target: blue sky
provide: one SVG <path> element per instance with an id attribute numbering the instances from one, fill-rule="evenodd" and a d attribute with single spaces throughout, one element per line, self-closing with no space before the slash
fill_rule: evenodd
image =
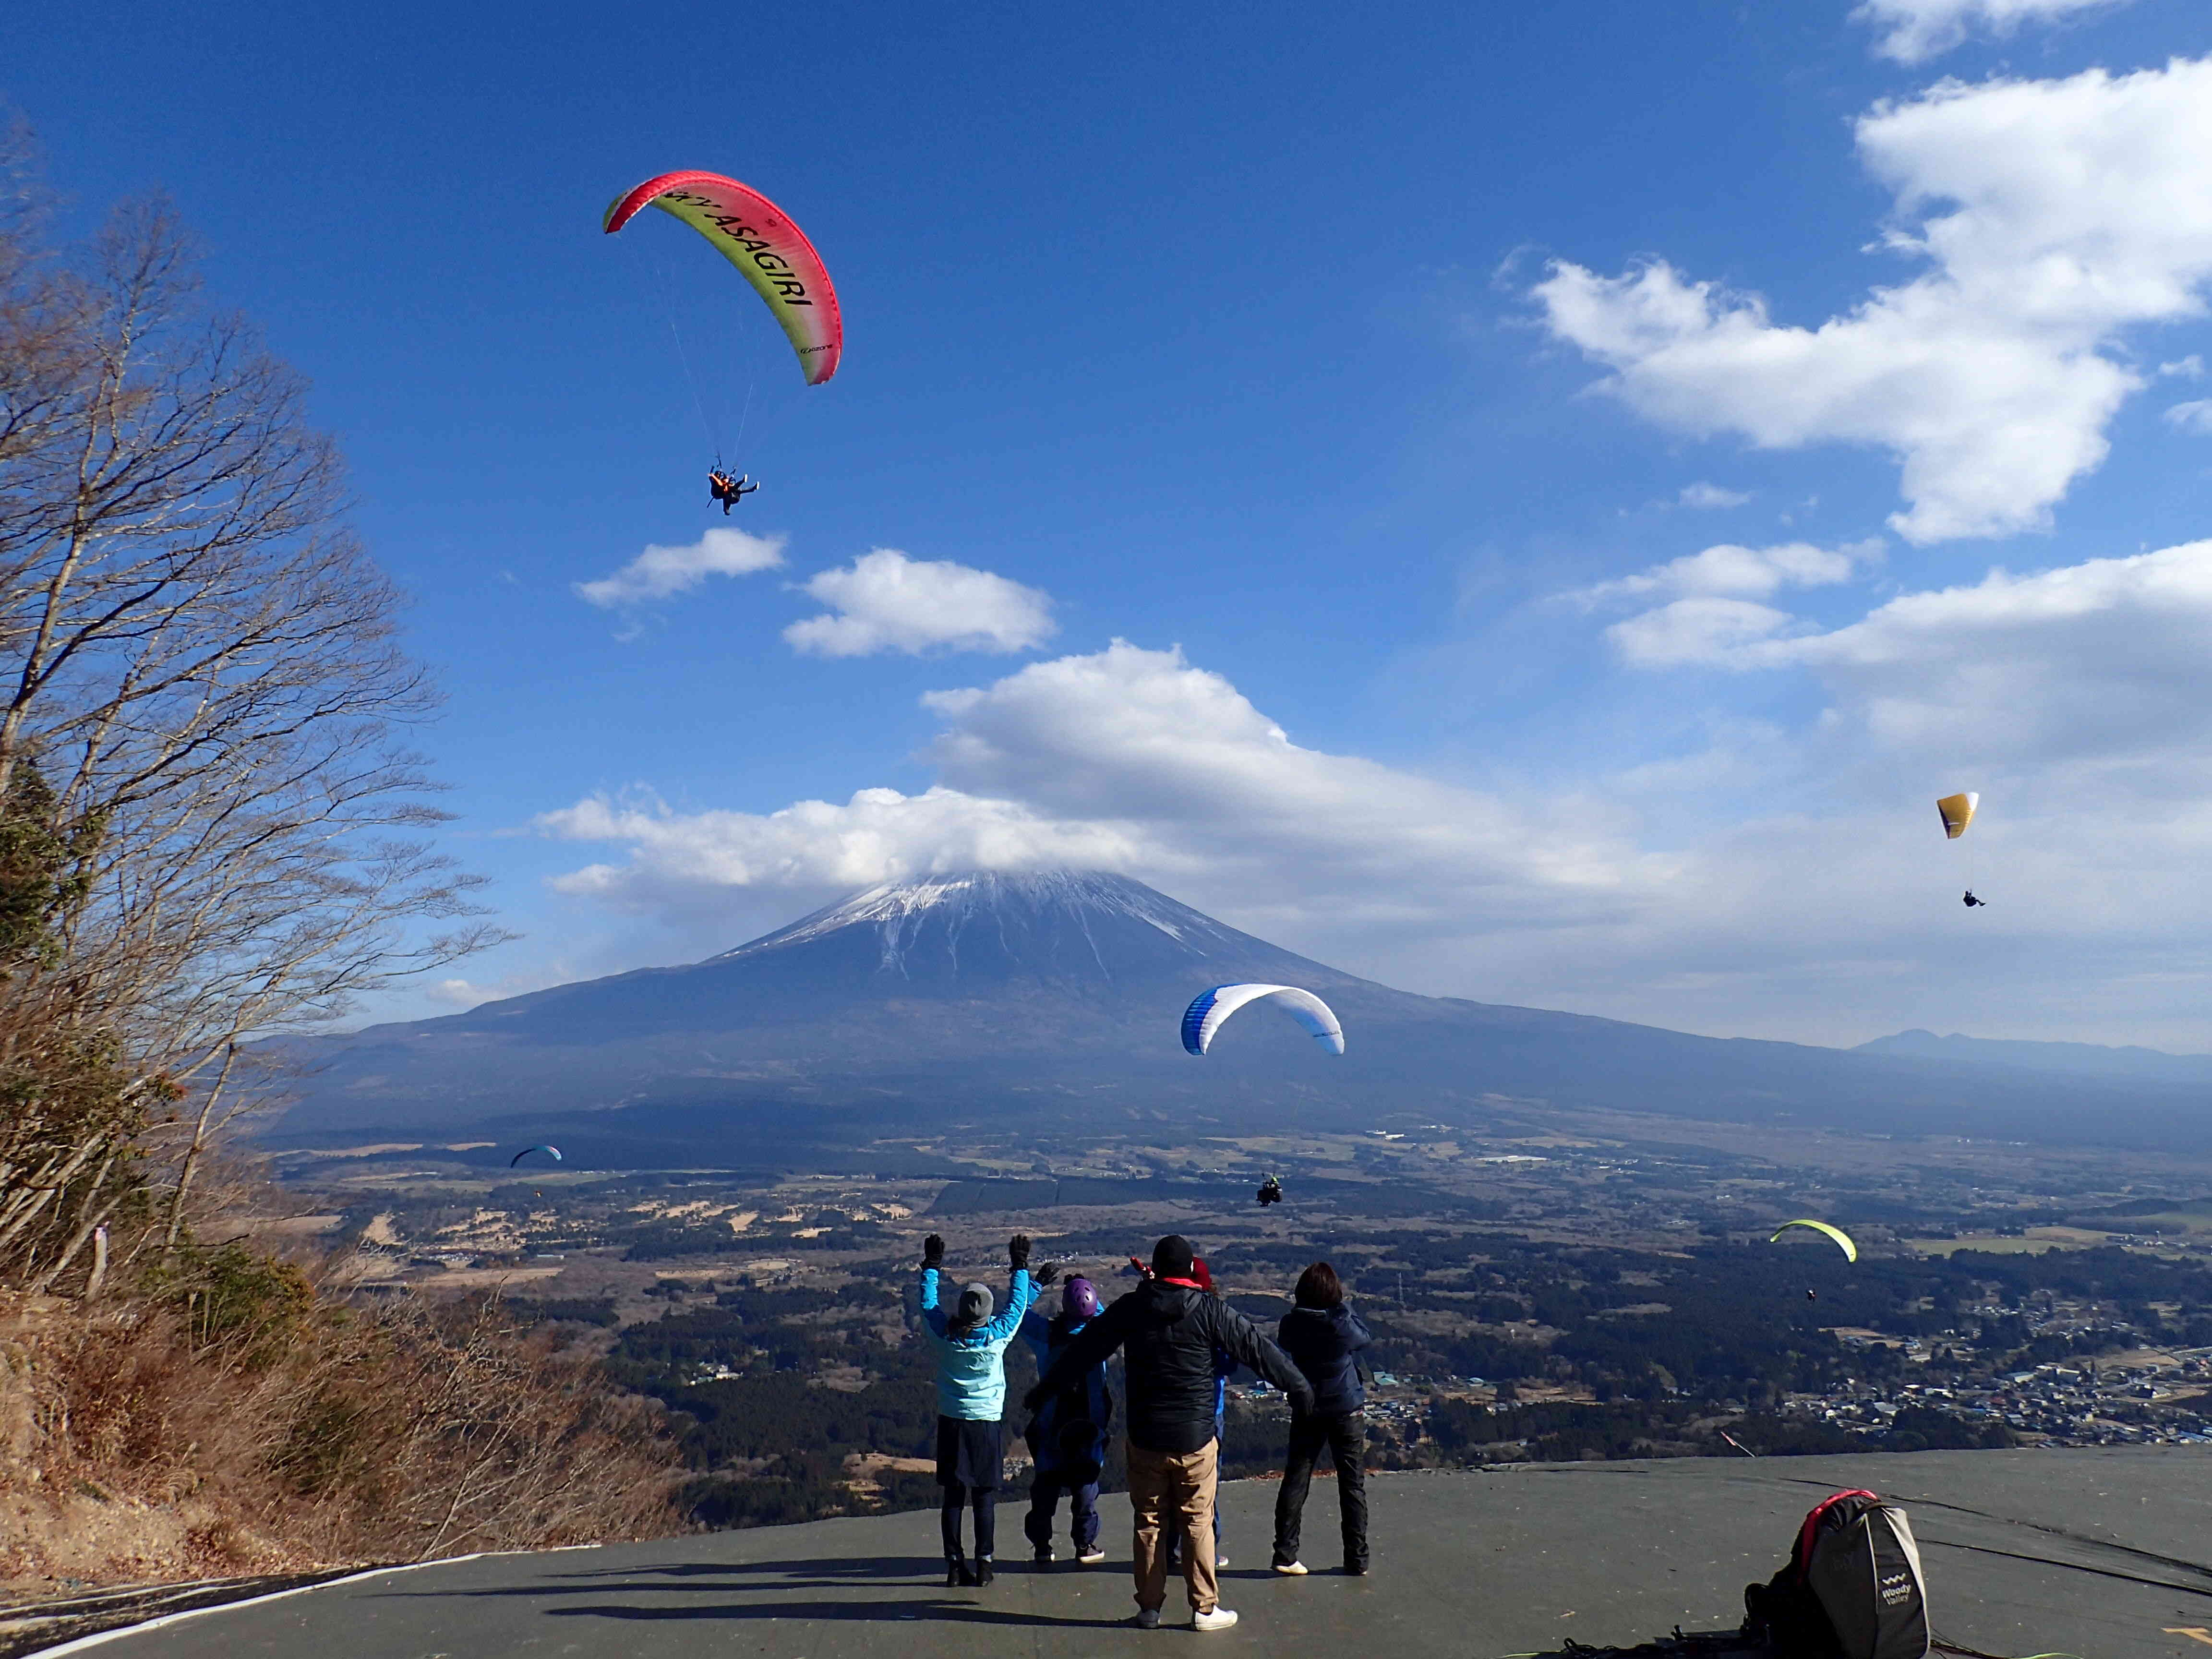
<path id="1" fill-rule="evenodd" d="M 1804 0 L 1782 4 L 1135 9 L 639 8 L 198 8 L 17 2 L 0 21 L 0 93 L 27 115 L 85 224 L 114 198 L 160 185 L 206 241 L 209 282 L 314 380 L 314 410 L 350 455 L 363 533 L 415 599 L 414 640 L 451 696 L 423 744 L 453 787 L 453 842 L 523 938 L 403 1012 L 721 948 L 860 884 L 969 863 L 1106 862 L 1282 942 L 1412 988 L 1739 1033 L 1851 1042 L 1903 1025 L 2206 1048 L 2212 725 L 2200 708 L 2211 629 L 2212 328 L 2212 16 L 2176 0 Z M 637 179 L 679 166 L 726 170 L 773 196 L 805 227 L 835 272 L 848 326 L 842 372 L 810 392 L 766 314 L 709 251 L 658 215 L 606 240 L 598 212 Z M 720 544 L 701 475 L 744 410 L 742 465 L 765 481 Z M 1931 799 L 1960 787 L 1986 796 L 1972 849 L 1942 843 Z M 624 602 L 647 546 L 690 585 Z M 704 386 L 705 430 L 669 331 L 675 317 Z M 1959 905 L 1965 853 L 1990 908 Z"/>

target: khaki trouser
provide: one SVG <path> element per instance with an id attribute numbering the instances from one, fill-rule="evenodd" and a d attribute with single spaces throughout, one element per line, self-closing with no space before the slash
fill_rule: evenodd
<path id="1" fill-rule="evenodd" d="M 1129 1492 L 1134 1519 L 1133 1554 L 1136 1602 L 1140 1609 L 1160 1609 L 1165 1599 L 1167 1567 L 1164 1528 L 1179 1528 L 1189 1604 L 1195 1613 L 1213 1610 L 1218 1597 L 1212 1522 L 1217 1491 L 1218 1442 L 1211 1442 L 1195 1453 L 1175 1454 L 1150 1451 L 1132 1443 L 1127 1446 Z"/>

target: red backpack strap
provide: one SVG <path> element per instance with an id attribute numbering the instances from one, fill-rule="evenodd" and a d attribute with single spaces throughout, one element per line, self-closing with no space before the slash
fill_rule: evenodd
<path id="1" fill-rule="evenodd" d="M 1851 1489 L 1835 1492 L 1818 1504 L 1805 1516 L 1793 1555 L 1793 1565 L 1798 1577 L 1802 1578 L 1809 1563 L 1810 1553 L 1817 1537 L 1820 1524 L 1830 1510 L 1838 1504 L 1852 1498 L 1862 1498 L 1879 1503 L 1878 1494 L 1864 1489 Z"/>

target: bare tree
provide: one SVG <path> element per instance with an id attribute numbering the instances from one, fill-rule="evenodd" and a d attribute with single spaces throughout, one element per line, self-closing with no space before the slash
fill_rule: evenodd
<path id="1" fill-rule="evenodd" d="M 434 695 L 397 642 L 399 597 L 345 529 L 342 470 L 331 442 L 304 422 L 301 384 L 238 321 L 201 302 L 187 242 L 161 202 L 122 210 L 91 248 L 65 258 L 39 247 L 23 222 L 0 219 L 0 902 L 15 929 L 0 944 L 0 1267 L 34 1290 L 53 1286 L 147 1187 L 149 1158 L 167 1162 L 162 1234 L 173 1243 L 211 1137 L 262 1085 L 246 1040 L 327 1023 L 394 976 L 441 966 L 501 936 L 478 920 L 473 886 L 422 839 L 437 821 L 428 778 L 398 735 L 433 711 Z"/>

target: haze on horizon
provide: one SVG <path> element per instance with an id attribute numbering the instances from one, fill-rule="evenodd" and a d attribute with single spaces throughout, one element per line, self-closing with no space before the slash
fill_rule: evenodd
<path id="1" fill-rule="evenodd" d="M 368 539 L 416 600 L 414 642 L 451 693 L 421 744 L 453 787 L 453 848 L 522 938 L 383 1018 L 725 949 L 872 883 L 968 868 L 1112 868 L 1283 946 L 1398 987 L 1735 1035 L 1849 1043 L 1905 1027 L 2209 1051 L 2211 661 L 2212 24 L 2177 0 L 1796 0 L 1787 6 L 1403 7 L 1289 26 L 1256 9 L 1164 18 L 941 16 L 858 3 L 732 24 L 704 6 L 389 8 L 360 16 L 114 15 L 27 0 L 0 23 L 0 94 L 27 115 L 85 228 L 111 199 L 160 185 L 207 240 L 210 283 L 316 380 L 315 411 L 346 446 Z M 726 169 L 789 208 L 836 273 L 849 334 L 838 379 L 809 392 L 750 295 L 667 223 L 600 237 L 599 210 L 638 178 L 682 165 Z M 726 521 L 704 500 L 711 431 L 740 402 L 758 494 Z M 1933 800 L 1980 790 L 1971 914 Z M 674 314 L 708 377 L 698 411 L 668 336 Z"/>

